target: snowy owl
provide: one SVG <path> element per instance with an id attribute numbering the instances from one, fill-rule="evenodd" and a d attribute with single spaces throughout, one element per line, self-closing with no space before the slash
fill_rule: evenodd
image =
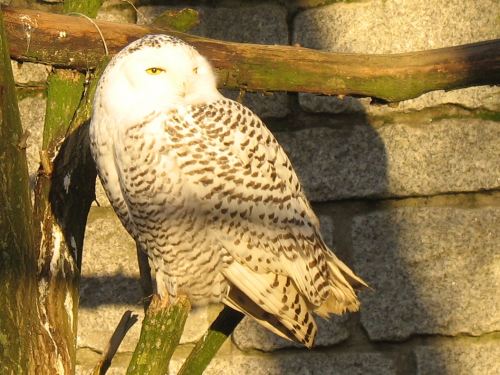
<path id="1" fill-rule="evenodd" d="M 359 303 L 354 289 L 366 284 L 331 252 L 321 237 L 318 219 L 312 210 L 286 154 L 260 119 L 246 107 L 221 95 L 217 89 L 215 76 L 207 60 L 191 46 L 176 38 L 164 35 L 148 35 L 128 45 L 111 60 L 98 84 L 90 129 L 91 147 L 100 178 L 110 201 L 123 225 L 147 254 L 156 273 L 157 290 L 161 297 L 175 297 L 181 294 L 187 295 L 193 306 L 221 302 L 251 317 L 280 336 L 312 346 L 317 330 L 312 312 L 324 317 L 358 309 Z"/>

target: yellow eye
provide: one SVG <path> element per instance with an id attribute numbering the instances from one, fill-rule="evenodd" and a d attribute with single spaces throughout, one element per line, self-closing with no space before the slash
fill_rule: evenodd
<path id="1" fill-rule="evenodd" d="M 165 69 L 158 67 L 152 67 L 147 69 L 146 68 L 146 72 L 151 75 L 158 75 L 166 71 L 165 70 Z"/>

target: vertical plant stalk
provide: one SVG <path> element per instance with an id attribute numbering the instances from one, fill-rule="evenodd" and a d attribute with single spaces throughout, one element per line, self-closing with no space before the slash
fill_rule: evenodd
<path id="1" fill-rule="evenodd" d="M 25 374 L 31 371 L 30 366 L 37 351 L 44 347 L 44 338 L 38 318 L 36 302 L 36 255 L 33 232 L 33 222 L 29 189 L 29 181 L 23 133 L 21 125 L 7 41 L 4 28 L 2 10 L 0 10 L 0 210 L 0 373 Z"/>
<path id="2" fill-rule="evenodd" d="M 195 375 L 202 374 L 225 341 L 231 334 L 244 317 L 244 314 L 229 307 L 225 306 L 216 319 L 211 325 L 203 337 L 199 340 L 186 360 L 177 375 Z"/>
<path id="3" fill-rule="evenodd" d="M 140 375 L 144 374 L 153 375 L 161 375 L 168 374 L 169 363 L 174 352 L 179 343 L 190 308 L 189 300 L 184 296 L 179 296 L 178 299 L 171 304 L 165 299 L 161 300 L 156 294 L 153 298 L 144 318 L 142 325 L 140 337 L 127 370 L 127 375 Z"/>
<path id="4" fill-rule="evenodd" d="M 103 353 L 101 360 L 97 363 L 93 370 L 92 375 L 104 375 L 109 368 L 111 364 L 112 360 L 125 336 L 129 329 L 135 324 L 138 319 L 137 315 L 132 313 L 129 309 L 123 315 L 112 336 L 109 341 L 107 346 Z"/>

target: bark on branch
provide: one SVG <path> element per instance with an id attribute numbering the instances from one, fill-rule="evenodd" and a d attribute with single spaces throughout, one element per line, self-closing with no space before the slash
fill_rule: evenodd
<path id="1" fill-rule="evenodd" d="M 426 51 L 391 55 L 369 55 L 322 52 L 299 47 L 244 44 L 228 42 L 198 37 L 170 30 L 153 27 L 95 21 L 105 38 L 110 53 L 115 53 L 128 43 L 146 34 L 155 33 L 168 33 L 179 37 L 192 44 L 211 61 L 217 72 L 221 87 L 242 88 L 252 91 L 289 91 L 328 94 L 345 94 L 376 97 L 388 101 L 398 101 L 416 97 L 426 92 L 441 89 L 448 90 L 462 87 L 500 83 L 500 40 L 496 40 Z M 104 54 L 103 42 L 95 26 L 84 18 L 6 7 L 4 11 L 6 27 L 11 47 L 11 56 L 16 59 L 83 69 L 93 69 Z"/>
<path id="2" fill-rule="evenodd" d="M 127 375 L 138 375 L 142 374 L 159 375 L 168 374 L 168 369 L 171 358 L 180 340 L 187 317 L 190 310 L 190 304 L 187 297 L 181 296 L 170 304 L 167 299 L 161 300 L 158 296 L 154 296 L 144 318 L 142 325 L 140 337 L 127 370 Z"/>
<path id="3" fill-rule="evenodd" d="M 37 259 L 34 236 L 32 231 L 33 221 L 30 198 L 24 136 L 20 120 L 14 84 L 2 19 L 0 11 L 0 284 L 0 372 L 8 374 L 13 373 L 25 374 L 36 370 L 32 363 L 36 352 L 43 348 L 46 336 L 40 323 L 37 305 L 37 287 L 36 283 Z M 36 340 L 38 333 L 40 338 Z"/>

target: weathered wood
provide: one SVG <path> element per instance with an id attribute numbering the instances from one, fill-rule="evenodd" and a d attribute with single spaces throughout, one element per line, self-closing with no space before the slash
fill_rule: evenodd
<path id="1" fill-rule="evenodd" d="M 95 196 L 95 185 L 96 171 L 90 152 L 87 127 L 84 120 L 76 116 L 78 107 L 85 107 L 90 101 L 82 97 L 85 89 L 85 75 L 77 71 L 56 69 L 49 77 L 47 85 L 47 104 L 41 155 L 43 169 L 39 173 L 35 189 L 35 235 L 39 238 L 38 275 L 38 298 L 42 313 L 40 317 L 42 325 L 50 332 L 53 347 L 44 350 L 37 354 L 41 359 L 36 361 L 37 366 L 44 361 L 49 364 L 56 363 L 58 368 L 40 366 L 36 373 L 74 374 L 76 362 L 76 342 L 79 293 L 79 280 L 84 234 L 88 211 Z M 79 5 L 85 3 L 85 7 L 93 6 L 95 11 L 100 5 L 100 1 L 75 1 L 65 3 L 66 11 L 80 10 Z"/>
<path id="2" fill-rule="evenodd" d="M 43 357 L 47 363 L 57 362 L 59 367 L 56 372 L 69 375 L 74 370 L 75 356 L 76 321 L 78 301 L 78 268 L 76 264 L 78 245 L 81 239 L 67 231 L 67 223 L 61 213 L 67 210 L 64 206 L 67 202 L 67 197 L 71 185 L 75 183 L 71 171 L 63 171 L 60 167 L 58 149 L 68 130 L 70 122 L 79 103 L 83 90 L 84 81 L 78 72 L 60 70 L 50 77 L 48 85 L 47 105 L 42 149 L 41 153 L 43 169 L 39 173 L 35 189 L 35 232 L 39 248 L 38 297 L 42 313 L 40 317 L 42 323 L 50 332 L 53 347 L 38 354 Z M 47 373 L 48 369 L 42 366 L 39 371 Z"/>
<path id="3" fill-rule="evenodd" d="M 142 324 L 141 333 L 135 350 L 127 370 L 127 375 L 140 375 L 144 374 L 155 375 L 161 375 L 168 374 L 168 368 L 170 360 L 180 340 L 190 308 L 189 300 L 183 296 L 179 296 L 176 301 L 169 302 L 165 299 L 161 300 L 156 294 L 152 300 Z"/>
<path id="4" fill-rule="evenodd" d="M 44 337 L 39 323 L 36 296 L 36 252 L 35 241 L 32 230 L 33 222 L 25 147 L 22 143 L 23 133 L 20 121 L 7 41 L 5 37 L 1 10 L 0 13 L 0 374 L 21 374 L 34 373 L 32 365 L 37 349 L 43 347 Z M 41 339 L 36 340 L 38 333 Z"/>
<path id="5" fill-rule="evenodd" d="M 177 375 L 198 375 L 202 374 L 227 338 L 229 337 L 239 323 L 240 323 L 244 316 L 243 314 L 229 307 L 225 306 L 215 321 L 211 325 L 203 337 L 199 340 L 186 360 Z"/>
<path id="6" fill-rule="evenodd" d="M 192 44 L 210 60 L 218 74 L 220 86 L 232 88 L 243 88 L 249 90 L 306 92 L 324 94 L 344 94 L 376 97 L 388 101 L 397 101 L 413 98 L 429 91 L 442 89 L 447 90 L 469 86 L 500 83 L 500 40 L 489 41 L 427 51 L 388 55 L 370 55 L 322 52 L 299 47 L 258 45 L 227 42 L 198 37 L 169 30 L 152 27 L 96 21 L 103 34 L 110 52 L 115 53 L 132 41 L 146 34 L 166 32 L 179 37 Z M 5 7 L 6 30 L 12 47 L 11 56 L 16 59 L 84 69 L 94 68 L 104 53 L 103 42 L 94 24 L 82 18 Z"/>

